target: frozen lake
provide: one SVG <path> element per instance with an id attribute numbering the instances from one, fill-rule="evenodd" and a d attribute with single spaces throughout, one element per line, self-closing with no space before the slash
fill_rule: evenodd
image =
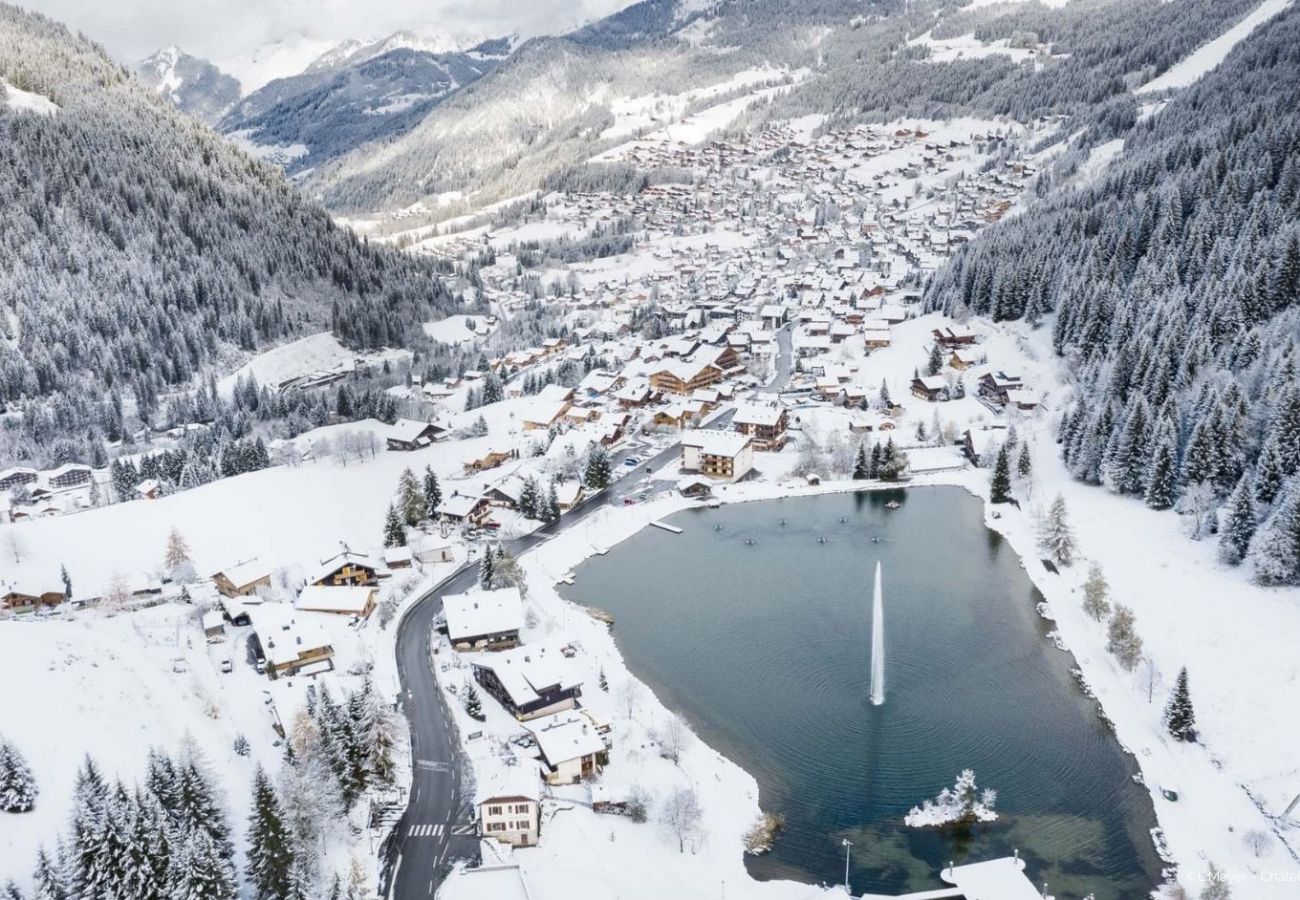
<path id="1" fill-rule="evenodd" d="M 612 612 L 617 641 L 632 670 L 690 722 L 699 736 L 758 778 L 762 809 L 783 814 L 787 827 L 772 853 L 749 862 L 754 877 L 836 883 L 844 878 L 843 837 L 853 841 L 851 881 L 854 891 L 934 889 L 941 866 L 1021 852 L 1031 877 L 1059 897 L 1110 900 L 1143 896 L 1157 883 L 1160 865 L 1148 835 L 1155 822 L 1149 797 L 1131 778 L 1136 770 L 1071 674 L 1072 657 L 1054 647 L 1035 608 L 1040 599 L 1010 547 L 983 526 L 980 501 L 956 488 L 921 488 L 905 491 L 799 498 L 684 512 L 670 519 L 684 534 L 650 528 L 581 566 L 565 597 Z M 908 809 L 951 783 L 962 768 L 974 768 L 980 786 L 998 790 L 999 819 L 963 835 L 906 829 L 902 820 Z M 883 564 L 887 696 L 883 707 L 869 704 L 871 580 L 877 560 Z"/>

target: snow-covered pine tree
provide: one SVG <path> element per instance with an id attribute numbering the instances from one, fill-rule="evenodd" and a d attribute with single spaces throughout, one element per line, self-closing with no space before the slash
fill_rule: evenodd
<path id="1" fill-rule="evenodd" d="M 1087 578 L 1083 587 L 1084 593 L 1083 608 L 1086 614 L 1095 621 L 1099 622 L 1110 614 L 1109 587 L 1100 567 L 1097 563 L 1093 562 L 1090 566 Z"/>
<path id="2" fill-rule="evenodd" d="M 866 454 L 865 445 L 862 443 L 858 443 L 852 475 L 853 480 L 864 480 L 870 478 L 870 465 Z"/>
<path id="3" fill-rule="evenodd" d="M 210 836 L 212 844 L 220 858 L 228 862 L 233 859 L 234 854 L 229 824 L 218 802 L 213 785 L 205 771 L 197 747 L 190 745 L 185 748 L 183 756 L 177 767 L 176 796 L 176 806 L 179 826 L 184 833 L 203 832 Z"/>
<path id="4" fill-rule="evenodd" d="M 1242 475 L 1236 487 L 1226 502 L 1220 531 L 1219 552 L 1220 558 L 1230 565 L 1239 565 L 1245 558 L 1257 526 L 1253 495 L 1249 474 Z"/>
<path id="5" fill-rule="evenodd" d="M 412 471 L 408 466 L 400 475 L 396 501 L 399 512 L 405 524 L 409 527 L 414 527 L 426 516 L 427 504 L 421 484 Z"/>
<path id="6" fill-rule="evenodd" d="M 63 868 L 58 861 L 50 856 L 43 846 L 38 849 L 36 866 L 33 875 L 33 893 L 32 900 L 74 900 Z"/>
<path id="7" fill-rule="evenodd" d="M 60 576 L 64 589 L 64 602 L 70 602 L 73 598 L 73 589 L 71 577 L 65 565 L 60 565 Z"/>
<path id="8" fill-rule="evenodd" d="M 1144 498 L 1147 506 L 1153 509 L 1160 510 L 1171 508 L 1177 500 L 1177 434 L 1171 423 L 1162 423 L 1155 439 L 1146 478 L 1146 488 Z"/>
<path id="9" fill-rule="evenodd" d="M 384 547 L 398 547 L 405 546 L 407 542 L 407 537 L 403 521 L 395 505 L 390 503 L 386 515 L 384 531 Z"/>
<path id="10" fill-rule="evenodd" d="M 925 371 L 927 376 L 936 376 L 942 371 L 944 363 L 944 358 L 940 345 L 936 342 L 931 347 L 928 354 L 927 362 Z"/>
<path id="11" fill-rule="evenodd" d="M 549 485 L 542 515 L 543 521 L 549 524 L 559 520 L 561 513 L 555 481 L 551 481 Z"/>
<path id="12" fill-rule="evenodd" d="M 1259 527 L 1251 540 L 1248 555 L 1256 582 L 1265 585 L 1287 585 L 1300 583 L 1300 478 L 1293 478 L 1284 482 L 1273 510 Z"/>
<path id="13" fill-rule="evenodd" d="M 1116 603 L 1108 625 L 1107 636 L 1107 650 L 1115 656 L 1121 667 L 1127 672 L 1134 672 L 1143 656 L 1143 644 L 1135 629 L 1135 618 L 1131 609 L 1124 605 Z"/>
<path id="14" fill-rule="evenodd" d="M 518 511 L 527 519 L 539 519 L 539 505 L 542 501 L 540 494 L 540 488 L 535 478 L 530 476 L 526 479 L 521 489 L 518 504 Z"/>
<path id="15" fill-rule="evenodd" d="M 397 739 L 399 723 L 391 708 L 374 688 L 370 679 L 366 678 L 359 692 L 362 705 L 362 716 L 358 729 L 359 742 L 365 753 L 368 779 L 383 785 L 391 785 L 395 777 L 393 754 Z"/>
<path id="16" fill-rule="evenodd" d="M 464 707 L 467 714 L 472 718 L 481 721 L 485 718 L 483 714 L 481 702 L 477 692 L 473 684 L 469 684 L 466 691 L 464 701 Z"/>
<path id="17" fill-rule="evenodd" d="M 1039 536 L 1039 546 L 1057 565 L 1066 566 L 1072 564 L 1075 552 L 1075 546 L 1073 534 L 1068 522 L 1067 508 L 1063 495 L 1058 494 L 1054 499 L 1043 521 Z"/>
<path id="18" fill-rule="evenodd" d="M 1195 717 L 1189 690 L 1187 669 L 1183 666 L 1178 676 L 1174 691 L 1164 711 L 1164 724 L 1169 734 L 1177 740 L 1187 742 L 1196 741 Z"/>
<path id="19" fill-rule="evenodd" d="M 431 519 L 436 518 L 441 502 L 442 496 L 440 485 L 436 475 L 430 466 L 425 467 L 423 479 L 423 492 L 425 505 L 424 514 L 426 518 Z"/>
<path id="20" fill-rule="evenodd" d="M 480 587 L 486 590 L 490 590 L 494 588 L 495 574 L 495 555 L 491 548 L 486 548 L 481 559 L 479 569 L 479 583 Z"/>
<path id="21" fill-rule="evenodd" d="M 0 736 L 0 812 L 11 813 L 20 813 L 29 812 L 34 808 L 39 791 L 35 778 L 27 762 L 16 746 Z"/>
<path id="22" fill-rule="evenodd" d="M 1032 477 L 1032 461 L 1030 449 L 1028 442 L 1025 442 L 1021 447 L 1017 463 L 1017 476 L 1023 481 L 1028 482 Z"/>
<path id="23" fill-rule="evenodd" d="M 125 840 L 123 888 L 124 895 L 141 900 L 171 900 L 171 889 L 175 875 L 176 861 L 174 857 L 173 834 L 168 828 L 166 815 L 157 800 L 146 790 L 137 789 L 129 804 L 125 806 Z"/>
<path id="24" fill-rule="evenodd" d="M 274 788 L 264 770 L 259 765 L 254 773 L 252 811 L 249 818 L 245 871 L 254 900 L 285 900 L 290 891 L 293 862 L 292 842 Z"/>
<path id="25" fill-rule="evenodd" d="M 594 444 L 589 452 L 586 467 L 584 473 L 584 483 L 590 488 L 597 491 L 602 490 L 609 485 L 611 478 L 611 468 L 608 453 L 602 445 Z"/>
<path id="26" fill-rule="evenodd" d="M 170 900 L 236 900 L 238 893 L 234 868 L 228 857 L 210 832 L 202 827 L 188 834 L 182 849 L 183 864 L 178 867 L 178 876 Z"/>
<path id="27" fill-rule="evenodd" d="M 1011 493 L 1011 486 L 1009 452 L 1005 443 L 998 451 L 990 482 L 990 502 L 994 504 L 1001 504 L 1009 502 L 1012 498 Z"/>

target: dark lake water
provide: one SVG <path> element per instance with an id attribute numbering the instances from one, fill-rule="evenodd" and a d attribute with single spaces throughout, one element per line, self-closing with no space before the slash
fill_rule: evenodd
<path id="1" fill-rule="evenodd" d="M 946 861 L 976 861 L 1021 851 L 1030 877 L 1060 898 L 1139 899 L 1157 883 L 1160 867 L 1148 832 L 1156 823 L 1148 795 L 1131 779 L 1136 770 L 1071 674 L 1072 656 L 1053 647 L 1035 607 L 1041 599 L 1009 545 L 983 526 L 980 501 L 953 487 L 798 498 L 688 511 L 671 517 L 681 536 L 651 527 L 581 566 L 565 597 L 609 611 L 616 619 L 614 635 L 631 668 L 708 743 L 757 777 L 762 809 L 782 813 L 787 826 L 771 854 L 749 859 L 754 877 L 838 883 L 845 869 L 841 838 L 853 841 L 851 881 L 855 891 L 933 889 Z M 974 768 L 980 786 L 998 790 L 999 819 L 962 835 L 904 828 L 907 810 L 950 784 L 962 768 Z M 887 697 L 881 708 L 869 705 L 871 582 L 878 559 L 883 565 Z"/>

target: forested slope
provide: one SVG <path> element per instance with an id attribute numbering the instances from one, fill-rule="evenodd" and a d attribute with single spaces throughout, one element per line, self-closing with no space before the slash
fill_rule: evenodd
<path id="1" fill-rule="evenodd" d="M 1180 505 L 1189 514 L 1226 500 L 1222 518 L 1224 558 L 1233 563 L 1248 555 L 1261 582 L 1300 582 L 1300 385 L 1296 346 L 1300 329 L 1300 10 L 1293 5 L 1244 41 L 1222 65 L 1131 130 L 1122 155 L 1093 185 L 1061 190 L 975 241 L 935 277 L 927 295 L 928 306 L 958 313 L 967 309 L 999 319 L 1044 320 L 1053 310 L 1053 342 L 1078 374 L 1077 398 L 1059 433 L 1065 459 L 1076 478 L 1140 497 L 1152 508 Z"/>
<path id="2" fill-rule="evenodd" d="M 0 106 L 0 404 L 24 408 L 24 439 L 41 443 L 67 432 L 104 434 L 111 415 L 109 396 L 138 400 L 144 420 L 168 386 L 184 384 L 230 347 L 251 350 L 294 334 L 333 326 L 342 340 L 358 347 L 400 344 L 410 327 L 450 301 L 429 265 L 407 256 L 367 245 L 336 225 L 270 167 L 256 162 L 154 96 L 94 45 L 45 18 L 0 4 L 0 75 L 18 88 L 50 98 L 59 109 L 47 116 Z"/>

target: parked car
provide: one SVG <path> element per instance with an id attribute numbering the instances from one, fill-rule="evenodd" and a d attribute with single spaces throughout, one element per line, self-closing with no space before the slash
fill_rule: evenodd
<path id="1" fill-rule="evenodd" d="M 232 661 L 228 658 L 221 660 L 220 669 L 223 674 L 230 674 L 233 670 L 233 666 Z"/>

